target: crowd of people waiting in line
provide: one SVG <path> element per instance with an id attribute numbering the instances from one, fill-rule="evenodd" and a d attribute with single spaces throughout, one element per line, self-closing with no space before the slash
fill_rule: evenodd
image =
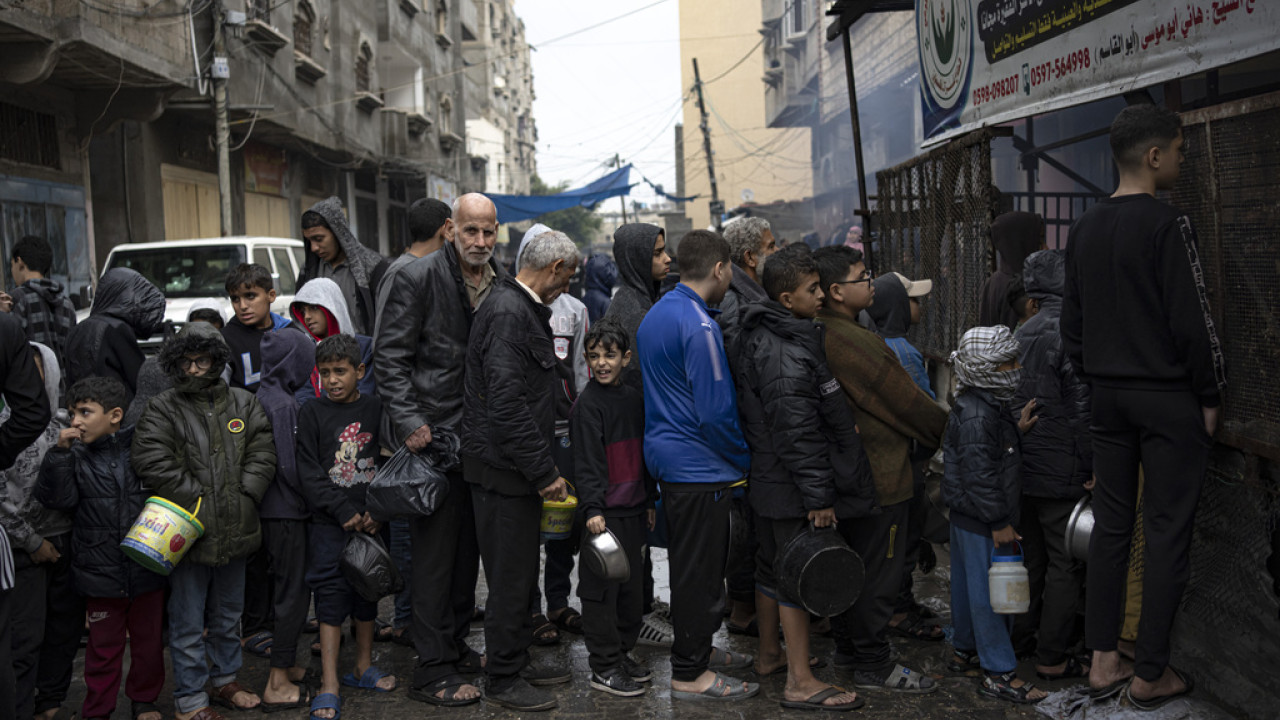
<path id="1" fill-rule="evenodd" d="M 936 680 L 897 661 L 888 636 L 943 641 L 936 616 L 912 597 L 912 568 L 935 561 L 922 532 L 924 466 L 942 448 L 942 496 L 950 511 L 952 672 L 980 678 L 979 694 L 1023 704 L 1046 696 L 1015 673 L 1019 653 L 1034 654 L 1036 674 L 1051 680 L 1086 677 L 1095 700 L 1123 693 L 1144 710 L 1191 691 L 1191 677 L 1169 666 L 1172 615 L 1186 583 L 1190 529 L 1225 380 L 1189 221 L 1153 195 L 1177 180 L 1182 139 L 1176 114 L 1140 104 L 1119 114 L 1110 133 L 1121 184 L 1074 223 L 1066 251 L 1044 249 L 1044 223 L 1028 212 L 1002 215 L 992 228 L 1002 264 L 983 289 L 979 325 L 964 333 L 949 361 L 956 386 L 948 412 L 907 332 L 920 318 L 932 281 L 872 272 L 855 246 L 778 248 L 767 221 L 748 217 L 680 239 L 677 277 L 662 228 L 636 223 L 616 229 L 612 258 L 588 261 L 587 275 L 619 280 L 617 292 L 588 292 L 589 306 L 565 292 L 581 258 L 569 236 L 538 224 L 525 233 L 510 271 L 492 257 L 499 229 L 494 204 L 481 194 L 415 203 L 408 212 L 413 245 L 391 263 L 356 240 L 335 197 L 301 215 L 307 262 L 288 318 L 270 311 L 277 292 L 267 268 L 242 263 L 225 280 L 234 318 L 203 305 L 148 359 L 136 344 L 160 328 L 166 299 L 136 271 L 114 268 L 101 277 L 90 317 L 79 323 L 51 273 L 49 244 L 26 237 L 10 253 L 16 290 L 0 299 L 4 423 L 0 427 L 0 716 L 61 718 L 87 617 L 84 718 L 109 718 L 116 708 L 126 644 L 131 654 L 125 689 L 135 720 L 158 720 L 168 644 L 178 720 L 219 720 L 224 709 L 309 709 L 313 718 L 339 718 L 344 690 L 393 691 L 406 681 L 412 698 L 443 707 L 486 701 L 523 712 L 556 708 L 549 686 L 571 681 L 571 671 L 529 653 L 569 632 L 585 635 L 592 689 L 624 697 L 642 696 L 653 672 L 632 651 L 638 643 L 670 647 L 671 695 L 677 702 L 739 700 L 760 691 L 739 673 L 785 674 L 784 708 L 851 711 L 865 703 L 858 690 L 933 693 Z M 783 546 L 808 527 L 833 528 L 862 559 L 866 575 L 856 602 L 834 618 L 812 618 L 777 568 Z M 400 448 L 457 458 L 438 508 L 427 516 L 377 518 L 366 506 L 366 490 L 384 459 Z M 128 559 L 118 546 L 150 495 L 196 511 L 205 532 L 167 578 Z M 350 533 L 387 535 L 394 560 L 408 580 L 388 624 L 338 569 L 338 558 Z M 986 576 L 994 548 L 1022 541 L 1037 601 L 1017 622 L 992 612 Z M 578 571 L 579 610 L 568 605 L 576 544 L 607 529 L 616 536 L 633 572 L 621 583 L 584 564 Z M 1063 547 L 1067 513 L 1091 489 L 1096 520 L 1087 570 L 1085 657 L 1074 632 L 1086 568 Z M 1144 593 L 1135 645 L 1119 642 L 1132 530 L 1138 508 L 1146 515 Z M 542 504 L 573 494 L 580 502 L 574 536 L 545 543 L 545 576 L 539 579 Z M 411 678 L 394 678 L 371 662 L 375 639 L 411 645 L 418 655 Z M 670 571 L 670 604 L 655 601 L 649 551 L 663 526 Z M 750 557 L 726 578 L 732 513 L 749 520 Z M 270 658 L 270 679 L 257 693 L 236 682 L 244 651 Z M 756 657 L 712 646 L 724 622 L 731 632 L 759 637 Z M 809 632 L 825 625 L 836 640 L 833 658 L 810 656 Z M 296 652 L 309 622 L 318 633 L 319 675 Z M 814 676 L 829 661 L 849 678 L 850 691 Z M 470 623 L 483 615 L 484 654 L 468 645 Z M 482 610 L 474 592 L 482 565 L 489 590 Z M 339 654 L 348 618 L 356 652 Z"/>

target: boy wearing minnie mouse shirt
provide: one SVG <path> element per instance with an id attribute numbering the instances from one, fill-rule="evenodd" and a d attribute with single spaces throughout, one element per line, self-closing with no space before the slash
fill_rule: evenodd
<path id="1" fill-rule="evenodd" d="M 366 372 L 357 340 L 350 335 L 340 334 L 326 338 L 316 347 L 316 365 L 327 397 L 312 399 L 299 412 L 296 437 L 298 477 L 311 511 L 306 579 L 315 595 L 315 612 L 320 624 L 322 675 L 321 691 L 312 702 L 313 717 L 333 718 L 341 711 L 337 665 L 342 623 L 351 615 L 355 626 L 357 647 L 355 668 L 340 679 L 343 685 L 384 692 L 395 689 L 396 679 L 372 665 L 371 653 L 377 605 L 359 596 L 339 570 L 339 560 L 350 532 L 378 533 L 380 526 L 365 509 L 365 491 L 375 475 L 380 446 L 381 402 L 376 396 L 361 395 L 356 385 Z"/>

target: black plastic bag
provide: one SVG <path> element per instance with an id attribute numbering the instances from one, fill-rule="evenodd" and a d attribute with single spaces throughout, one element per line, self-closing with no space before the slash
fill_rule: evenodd
<path id="1" fill-rule="evenodd" d="M 346 579 L 361 597 L 370 602 L 377 602 L 385 596 L 398 593 L 404 589 L 404 581 L 396 569 L 388 551 L 377 537 L 363 532 L 355 532 L 350 534 L 339 561 L 340 569 Z"/>
<path id="2" fill-rule="evenodd" d="M 429 516 L 441 506 L 449 490 L 449 481 L 445 472 L 457 466 L 459 442 L 457 436 L 446 430 L 440 430 L 427 447 L 416 454 L 403 445 L 379 469 L 366 491 L 366 506 L 371 515 L 380 521 L 403 517 Z"/>

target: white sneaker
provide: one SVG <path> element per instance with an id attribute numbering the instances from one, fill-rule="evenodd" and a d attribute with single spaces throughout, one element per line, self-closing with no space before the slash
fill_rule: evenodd
<path id="1" fill-rule="evenodd" d="M 658 617 L 656 611 L 645 616 L 641 630 L 637 640 L 637 644 L 659 647 L 671 647 L 674 641 L 674 630 L 671 624 Z"/>

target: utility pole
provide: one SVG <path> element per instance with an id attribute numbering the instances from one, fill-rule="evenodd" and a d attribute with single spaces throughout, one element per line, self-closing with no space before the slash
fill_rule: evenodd
<path id="1" fill-rule="evenodd" d="M 719 198 L 717 181 L 715 172 L 709 127 L 709 121 L 705 106 L 703 95 L 703 89 L 697 59 L 693 57 L 693 66 L 695 78 L 695 89 L 697 94 L 700 117 L 700 126 L 703 136 L 703 144 L 710 181 L 711 200 L 710 205 L 711 218 L 717 228 L 720 228 L 720 218 L 724 211 L 724 207 Z"/>
<path id="2" fill-rule="evenodd" d="M 627 225 L 626 196 L 619 196 L 622 213 L 622 223 Z M 621 167 L 621 163 L 619 155 L 615 154 L 614 162 L 615 168 L 620 169 Z"/>
<path id="3" fill-rule="evenodd" d="M 215 141 L 218 159 L 218 182 L 220 209 L 221 232 L 224 237 L 233 235 L 231 197 L 231 186 L 229 152 L 229 129 L 227 91 L 226 85 L 229 78 L 229 71 L 223 26 L 225 14 L 221 0 L 214 0 L 212 6 L 213 32 L 213 49 L 214 59 L 211 72 L 214 95 L 215 127 Z"/>
<path id="4" fill-rule="evenodd" d="M 873 240 L 872 216 L 869 207 L 863 158 L 858 105 L 849 28 L 844 28 L 841 33 L 850 107 L 850 112 L 859 196 L 859 215 L 865 218 L 865 235 L 863 245 L 866 258 L 866 267 L 875 270 L 875 259 L 872 254 Z"/>

